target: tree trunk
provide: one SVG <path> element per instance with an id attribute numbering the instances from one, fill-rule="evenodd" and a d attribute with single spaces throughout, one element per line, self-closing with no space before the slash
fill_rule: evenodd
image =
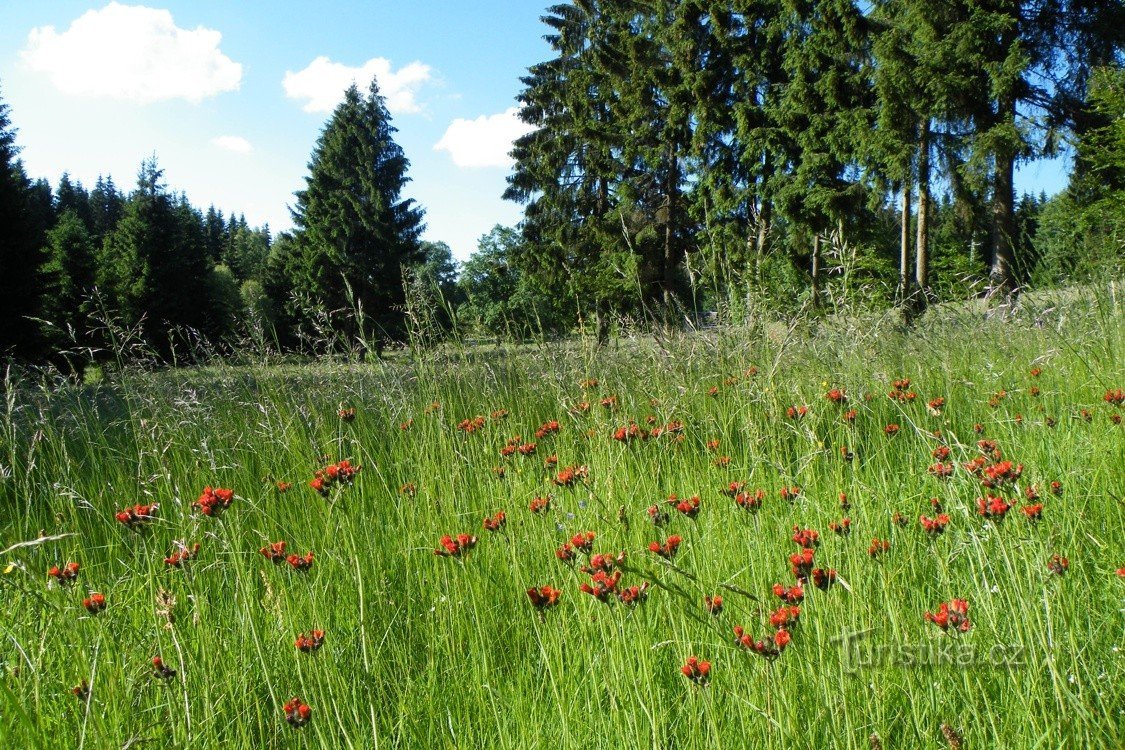
<path id="1" fill-rule="evenodd" d="M 675 234 L 678 206 L 678 168 L 673 145 L 669 144 L 667 152 L 667 161 L 668 173 L 666 189 L 667 214 L 664 227 L 664 261 L 662 285 L 663 289 L 663 301 L 666 315 L 671 312 L 674 302 L 674 293 L 678 263 L 678 248 Z"/>
<path id="2" fill-rule="evenodd" d="M 916 295 L 915 308 L 920 311 L 927 305 L 929 297 L 929 251 L 928 247 L 930 200 L 930 121 L 927 116 L 920 123 L 918 169 L 918 196 L 915 268 Z"/>
<path id="3" fill-rule="evenodd" d="M 759 222 L 756 243 L 755 275 L 757 283 L 760 284 L 762 279 L 762 265 L 764 257 L 772 211 L 772 204 L 767 200 L 763 198 L 760 203 L 759 216 Z"/>
<path id="4" fill-rule="evenodd" d="M 912 274 L 911 241 L 911 211 L 912 181 L 908 178 L 903 180 L 901 200 L 902 204 L 901 215 L 899 286 L 898 294 L 899 304 L 905 308 L 909 306 L 910 302 Z"/>
<path id="5" fill-rule="evenodd" d="M 990 279 L 994 290 L 1007 294 L 1016 292 L 1014 272 L 1015 253 L 1014 244 L 1015 231 L 1014 210 L 1014 172 L 1016 152 L 1015 147 L 1003 142 L 995 155 L 992 206 L 992 257 Z M 999 106 L 1000 116 L 1004 122 L 1015 122 L 1015 95 L 1008 94 L 1001 99 Z"/>
<path id="6" fill-rule="evenodd" d="M 819 233 L 814 234 L 811 264 L 811 299 L 813 307 L 819 307 L 821 303 L 820 294 L 820 278 L 821 250 L 821 237 Z"/>
<path id="7" fill-rule="evenodd" d="M 609 316 L 603 303 L 598 303 L 595 308 L 597 345 L 604 346 L 609 342 Z"/>

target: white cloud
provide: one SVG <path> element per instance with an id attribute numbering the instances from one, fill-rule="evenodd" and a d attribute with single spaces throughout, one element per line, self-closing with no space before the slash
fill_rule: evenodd
<path id="1" fill-rule="evenodd" d="M 253 149 L 252 145 L 244 138 L 237 136 L 226 135 L 213 138 L 210 143 L 219 148 L 236 153 L 245 154 L 250 153 Z"/>
<path id="2" fill-rule="evenodd" d="M 286 71 L 283 84 L 287 98 L 307 100 L 302 108 L 307 112 L 331 112 L 342 99 L 345 90 L 354 82 L 362 92 L 366 92 L 372 79 L 377 79 L 381 95 L 385 98 L 388 110 L 393 113 L 417 113 L 422 110 L 415 98 L 418 89 L 431 80 L 431 68 L 417 60 L 392 72 L 390 60 L 379 57 L 369 60 L 359 67 L 350 67 L 321 55 L 299 72 Z"/>
<path id="3" fill-rule="evenodd" d="M 221 32 L 203 27 L 188 30 L 177 27 L 170 11 L 140 6 L 129 6 L 112 2 L 100 10 L 90 10 L 72 22 L 67 30 L 59 34 L 53 26 L 35 27 L 30 33 L 21 57 L 31 70 L 47 74 L 55 87 L 64 94 L 119 99 L 144 103 L 181 98 L 194 103 L 226 91 L 238 90 L 243 67 L 220 52 Z"/>
<path id="4" fill-rule="evenodd" d="M 485 167 L 511 167 L 513 162 L 509 154 L 515 140 L 535 129 L 518 118 L 518 109 L 514 107 L 500 113 L 489 116 L 483 115 L 473 120 L 458 118 L 451 123 L 440 140 L 433 148 L 437 151 L 447 151 L 451 156 L 455 165 L 466 168 Z"/>

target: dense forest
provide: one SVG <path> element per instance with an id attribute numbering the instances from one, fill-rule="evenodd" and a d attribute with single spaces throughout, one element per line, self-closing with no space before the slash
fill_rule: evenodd
<path id="1" fill-rule="evenodd" d="M 522 120 L 536 128 L 514 144 L 515 167 L 504 196 L 525 206 L 520 226 L 494 228 L 469 260 L 458 266 L 446 244 L 422 241 L 423 210 L 405 195 L 410 170 L 376 81 L 365 93 L 353 86 L 327 122 L 312 153 L 306 187 L 294 196 L 294 230 L 278 235 L 211 207 L 203 211 L 169 188 L 155 156 L 141 163 L 136 184 L 126 192 L 107 176 L 89 188 L 63 174 L 57 185 L 25 174 L 11 111 L 0 101 L 0 355 L 79 369 L 133 336 L 161 361 L 178 362 L 198 351 L 234 351 L 250 342 L 279 351 L 380 353 L 388 343 L 468 333 L 521 338 L 586 330 L 604 339 L 617 321 L 662 325 L 705 310 L 735 319 L 751 310 L 832 310 L 844 303 L 898 307 L 908 321 L 935 302 L 1122 275 L 1125 270 L 1125 9 L 1120 2 L 1053 0 L 928 3 L 924 0 L 657 0 L 641 3 L 580 0 L 550 7 L 544 17 L 553 57 L 528 69 L 518 98 Z M 1016 166 L 1061 155 L 1073 165 L 1068 188 L 1055 196 L 1015 194 Z"/>

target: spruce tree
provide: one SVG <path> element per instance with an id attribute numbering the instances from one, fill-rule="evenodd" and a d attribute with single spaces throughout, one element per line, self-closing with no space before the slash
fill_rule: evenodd
<path id="1" fill-rule="evenodd" d="M 292 290 L 319 302 L 328 311 L 340 314 L 346 334 L 365 350 L 371 341 L 380 353 L 385 339 L 402 337 L 404 322 L 403 268 L 421 261 L 420 240 L 423 211 L 403 195 L 409 162 L 393 138 L 396 131 L 375 79 L 364 97 L 353 83 L 325 127 L 313 151 L 305 190 L 299 191 L 293 213 L 298 251 L 293 268 Z"/>

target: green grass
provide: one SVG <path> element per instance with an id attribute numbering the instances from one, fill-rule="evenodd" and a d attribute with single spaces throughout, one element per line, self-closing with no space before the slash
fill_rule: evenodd
<path id="1" fill-rule="evenodd" d="M 627 341 L 603 351 L 586 345 L 455 351 L 383 364 L 208 368 L 140 374 L 86 387 L 30 380 L 9 383 L 0 439 L 0 547 L 61 535 L 0 556 L 0 748 L 192 747 L 197 748 L 866 748 L 875 733 L 886 748 L 943 748 L 942 723 L 959 730 L 969 748 L 1116 748 L 1125 744 L 1125 578 L 1125 430 L 1102 394 L 1125 385 L 1125 316 L 1112 293 L 1095 289 L 1048 310 L 1034 305 L 1008 322 L 953 312 L 930 316 L 911 332 L 874 319 L 723 329 L 669 339 Z M 735 647 L 733 625 L 765 638 L 777 581 L 789 585 L 794 525 L 820 531 L 816 565 L 836 569 L 844 583 L 822 592 L 809 585 L 791 644 L 774 662 Z M 1044 520 L 1032 525 L 1016 507 L 1001 524 L 977 515 L 981 484 L 959 465 L 979 454 L 975 424 L 1024 470 L 1017 491 L 1033 483 L 1043 491 Z M 596 552 L 628 552 L 622 585 L 651 582 L 648 600 L 635 608 L 598 602 L 578 589 L 588 577 L 556 560 L 553 552 L 575 532 L 596 531 Z M 625 446 L 611 439 L 613 429 L 650 416 L 685 423 L 682 443 L 669 436 Z M 306 485 L 327 456 L 363 465 L 354 484 L 323 499 Z M 673 494 L 702 496 L 701 514 L 654 529 L 644 510 Z M 944 634 L 922 616 L 955 596 L 969 600 L 972 629 L 958 636 Z M 219 519 L 193 514 L 191 504 L 206 485 L 234 488 L 236 500 Z M 508 437 L 532 435 L 549 418 L 562 424 L 530 457 L 498 455 Z M 257 550 L 283 538 L 292 552 L 317 554 L 307 573 L 270 563 Z M 758 514 L 743 512 L 719 491 L 732 480 L 767 491 Z M 116 522 L 114 512 L 139 502 L 159 502 L 157 520 L 140 532 Z M 544 458 L 590 467 L 585 484 L 554 488 Z M 433 555 L 443 533 L 482 537 L 463 561 Z M 952 520 L 946 534 L 930 540 L 917 521 L 938 497 Z M 563 591 L 559 606 L 539 618 L 524 591 L 548 583 Z M 944 483 L 926 474 L 932 450 L 944 441 L 958 470 Z M 691 654 L 713 662 L 710 685 L 697 687 L 679 673 Z M 309 725 L 288 727 L 281 706 L 296 694 L 313 707 Z M 685 538 L 673 565 L 663 564 L 646 547 L 674 533 Z M 202 544 L 198 558 L 179 571 L 163 563 L 179 542 Z M 73 587 L 50 582 L 48 568 L 73 560 L 82 568 Z M 324 628 L 326 644 L 312 655 L 294 649 L 297 634 Z M 886 397 L 892 379 L 910 377 L 917 400 L 901 404 Z M 455 429 L 460 420 L 508 409 L 473 435 Z M 93 590 L 106 594 L 108 609 L 90 617 L 80 603 Z M 490 535 L 480 522 L 501 509 L 508 514 L 505 530 Z M 1065 576 L 1049 574 L 1046 561 L 1057 552 L 1071 561 Z M 155 654 L 178 672 L 170 681 L 152 677 Z M 870 630 L 849 657 L 838 636 Z M 527 503 L 550 492 L 551 512 L 533 516 Z M 847 515 L 854 533 L 840 538 L 827 525 Z M 725 609 L 713 618 L 701 600 L 721 593 Z M 891 542 L 880 561 L 865 551 L 875 537 Z M 848 390 L 844 409 L 823 397 L 831 386 Z M 803 489 L 795 503 L 782 502 L 777 491 L 794 483 Z M 804 419 L 786 419 L 787 406 L 808 404 Z M 91 688 L 88 703 L 69 692 L 85 679 Z M 940 418 L 927 413 L 927 401 L 946 398 Z M 336 417 L 341 405 L 358 409 L 351 424 Z M 1003 668 L 987 661 L 1001 652 L 1018 663 Z M 568 411 L 582 399 L 594 403 L 588 415 Z M 612 393 L 619 403 L 612 411 L 597 402 Z"/>

